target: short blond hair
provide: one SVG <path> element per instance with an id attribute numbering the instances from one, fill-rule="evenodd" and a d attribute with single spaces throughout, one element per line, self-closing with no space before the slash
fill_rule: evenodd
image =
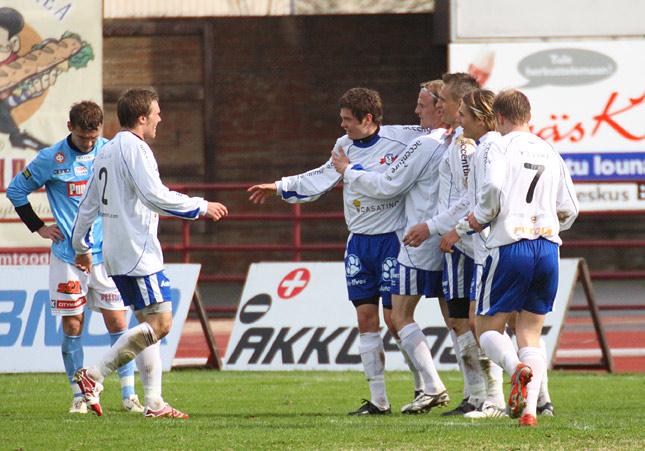
<path id="1" fill-rule="evenodd" d="M 510 89 L 499 92 L 495 98 L 493 106 L 493 110 L 496 115 L 499 114 L 506 120 L 516 125 L 528 124 L 530 120 L 531 108 L 528 97 L 520 91 L 514 89 Z"/>

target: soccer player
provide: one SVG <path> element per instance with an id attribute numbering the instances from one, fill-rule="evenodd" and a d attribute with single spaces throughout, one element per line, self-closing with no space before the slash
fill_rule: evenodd
<path id="1" fill-rule="evenodd" d="M 350 232 L 345 255 L 346 279 L 349 299 L 356 308 L 359 333 L 359 351 L 371 393 L 371 400 L 366 400 L 360 408 L 348 414 L 353 415 L 390 414 L 391 410 L 385 387 L 385 358 L 383 341 L 379 333 L 379 296 L 382 300 L 384 321 L 394 337 L 398 338 L 391 320 L 391 305 L 390 286 L 399 250 L 399 234 L 405 224 L 402 197 L 398 196 L 385 200 L 362 194 L 344 184 L 343 193 L 345 219 Z M 339 99 L 341 126 L 347 134 L 337 140 L 334 149 L 343 148 L 354 163 L 370 171 L 385 172 L 407 147 L 407 143 L 420 136 L 427 134 L 428 130 L 415 126 L 382 126 L 383 108 L 379 94 L 373 90 L 365 88 L 352 88 Z M 251 194 L 249 201 L 263 203 L 268 197 L 276 193 L 289 203 L 314 201 L 334 187 L 343 177 L 335 171 L 331 157 L 323 166 L 299 175 L 284 177 L 279 181 L 252 186 L 248 190 Z"/>
<path id="2" fill-rule="evenodd" d="M 477 195 L 478 189 L 483 179 L 482 173 L 485 162 L 485 156 L 492 142 L 501 138 L 497 128 L 496 118 L 493 112 L 494 92 L 486 90 L 474 90 L 464 96 L 458 110 L 459 121 L 465 137 L 474 140 L 477 144 L 476 152 L 472 155 L 468 177 L 468 196 L 469 208 L 471 212 L 477 202 Z M 486 358 L 480 362 L 487 377 L 487 395 L 485 400 L 474 410 L 463 415 L 467 418 L 497 418 L 505 415 L 505 403 L 502 385 L 503 381 L 503 369 Z M 475 293 L 479 292 L 482 265 L 486 255 L 485 238 L 489 230 L 485 230 L 480 234 L 474 234 L 472 238 L 475 266 L 470 294 L 471 301 L 478 299 Z M 460 220 L 456 227 L 441 238 L 440 245 L 441 250 L 447 253 L 454 253 L 453 246 L 463 237 L 473 233 L 466 219 Z M 471 320 L 475 320 L 474 311 L 475 303 L 471 302 Z"/>
<path id="3" fill-rule="evenodd" d="M 341 174 L 346 185 L 364 195 L 369 195 L 384 200 L 404 194 L 406 224 L 416 224 L 435 215 L 437 211 L 439 180 L 438 167 L 447 147 L 444 124 L 435 106 L 442 81 L 436 80 L 421 84 L 416 111 L 420 118 L 420 125 L 434 131 L 413 141 L 385 173 L 366 171 L 359 165 L 351 166 L 350 160 L 341 149 L 332 153 L 332 160 L 337 171 Z M 425 335 L 414 319 L 414 311 L 422 295 L 443 298 L 441 287 L 441 273 L 443 257 L 438 247 L 439 236 L 425 241 L 421 247 L 401 247 L 397 259 L 396 271 L 392 281 L 392 320 L 399 337 L 397 344 L 419 375 L 415 374 L 415 398 L 402 408 L 402 413 L 413 414 L 429 412 L 431 408 L 446 406 L 450 399 L 445 386 L 438 375 Z"/>
<path id="4" fill-rule="evenodd" d="M 472 75 L 464 73 L 447 73 L 442 76 L 443 86 L 439 94 L 438 106 L 442 116 L 442 120 L 451 125 L 450 146 L 441 163 L 440 170 L 439 211 L 437 215 L 409 229 L 402 244 L 416 247 L 431 236 L 445 234 L 452 230 L 459 221 L 468 214 L 467 180 L 471 156 L 475 151 L 475 142 L 464 137 L 459 123 L 458 110 L 463 98 L 469 92 L 480 87 Z M 486 396 L 486 382 L 481 370 L 479 349 L 469 321 L 470 311 L 470 288 L 474 265 L 473 258 L 472 237 L 467 237 L 457 242 L 453 253 L 444 255 L 443 287 L 448 306 L 452 341 L 459 366 L 464 376 L 464 397 L 459 406 L 451 411 L 443 412 L 442 415 L 452 415 L 463 414 L 476 409 Z"/>
<path id="5" fill-rule="evenodd" d="M 93 174 L 80 205 L 73 231 L 72 242 L 76 252 L 75 263 L 79 269 L 91 273 L 93 268 L 91 248 L 95 235 L 92 226 L 98 214 L 103 217 L 104 257 L 107 273 L 112 276 L 125 304 L 132 308 L 140 324 L 124 333 L 97 365 L 78 370 L 74 375 L 87 403 L 98 416 L 102 415 L 100 400 L 104 378 L 120 366 L 136 358 L 145 394 L 144 416 L 183 418 L 189 417 L 165 403 L 162 397 L 162 366 L 158 342 L 169 332 L 172 322 L 170 283 L 165 273 L 161 248 L 157 235 L 159 214 L 195 220 L 200 214 L 218 221 L 228 213 L 225 205 L 171 191 L 160 180 L 156 159 L 146 141 L 155 138 L 157 126 L 161 120 L 158 95 L 151 89 L 133 89 L 124 93 L 117 102 L 117 114 L 122 130 L 100 150 L 96 158 Z"/>
<path id="6" fill-rule="evenodd" d="M 112 279 L 108 277 L 103 264 L 101 224 L 100 217 L 95 220 L 95 242 L 91 249 L 96 265 L 94 273 L 90 275 L 78 270 L 74 265 L 75 254 L 71 244 L 72 226 L 84 188 L 91 174 L 94 160 L 98 150 L 108 141 L 100 136 L 104 113 L 95 102 L 84 101 L 71 106 L 67 127 L 70 133 L 67 137 L 53 146 L 42 150 L 32 162 L 12 180 L 7 189 L 7 196 L 14 206 L 18 215 L 31 231 L 52 242 L 49 271 L 49 286 L 52 314 L 62 317 L 63 338 L 61 348 L 64 365 L 73 393 L 73 400 L 69 413 L 87 413 L 87 408 L 77 384 L 71 381 L 74 373 L 83 367 L 82 332 L 85 318 L 84 309 L 101 312 L 113 345 L 127 328 L 125 307 Z M 134 390 L 134 363 L 129 363 L 118 369 L 122 388 L 122 407 L 124 411 L 143 412 L 142 407 Z M 46 225 L 34 211 L 27 195 L 45 186 L 55 224 Z"/>
<path id="7" fill-rule="evenodd" d="M 524 94 L 515 90 L 499 92 L 495 99 L 493 109 L 503 138 L 491 145 L 486 155 L 483 182 L 480 187 L 478 202 L 468 219 L 471 229 L 481 233 L 484 224 L 490 224 L 490 231 L 486 241 L 488 252 L 481 279 L 481 292 L 478 297 L 476 325 L 480 343 L 486 354 L 511 376 L 511 392 L 507 407 L 508 416 L 519 419 L 520 426 L 535 426 L 538 392 L 546 362 L 539 343 L 545 316 L 552 308 L 558 285 L 560 231 L 570 228 L 578 214 L 578 205 L 570 175 L 562 158 L 549 144 L 531 133 L 528 125 L 530 118 L 530 102 Z M 512 311 L 517 311 L 516 334 L 519 353 L 504 330 Z"/>

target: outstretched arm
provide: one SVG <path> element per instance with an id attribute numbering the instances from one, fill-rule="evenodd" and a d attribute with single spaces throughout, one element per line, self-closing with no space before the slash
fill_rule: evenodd
<path id="1" fill-rule="evenodd" d="M 266 183 L 252 186 L 247 189 L 247 192 L 251 193 L 249 200 L 255 204 L 264 204 L 267 198 L 271 197 L 276 195 L 277 189 L 277 185 L 274 181 L 273 183 Z"/>

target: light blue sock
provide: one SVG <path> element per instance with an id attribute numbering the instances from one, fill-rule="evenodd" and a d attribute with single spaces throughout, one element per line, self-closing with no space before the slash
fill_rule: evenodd
<path id="1" fill-rule="evenodd" d="M 135 362 L 136 361 L 132 360 L 121 367 L 117 369 L 120 380 L 122 391 L 122 398 L 125 399 L 129 398 L 131 395 L 135 394 L 134 385 L 134 378 Z M 125 331 L 114 333 L 110 333 L 110 338 L 112 347 L 116 342 L 125 332 Z"/>
<path id="2" fill-rule="evenodd" d="M 75 397 L 82 395 L 78 386 L 72 379 L 76 371 L 81 369 L 83 366 L 84 357 L 81 336 L 71 336 L 63 334 L 61 349 L 65 370 L 73 392 Z"/>

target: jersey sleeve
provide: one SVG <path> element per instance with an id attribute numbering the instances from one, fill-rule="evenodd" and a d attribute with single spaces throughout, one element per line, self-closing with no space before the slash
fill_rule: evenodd
<path id="1" fill-rule="evenodd" d="M 336 171 L 330 158 L 324 165 L 299 175 L 284 177 L 279 181 L 276 182 L 277 190 L 277 194 L 281 196 L 283 200 L 289 203 L 304 203 L 316 200 L 336 186 L 341 179 L 342 176 Z"/>
<path id="2" fill-rule="evenodd" d="M 93 173 L 79 204 L 79 208 L 74 223 L 72 230 L 72 248 L 79 254 L 85 254 L 91 252 L 94 244 L 93 234 L 92 233 L 94 223 L 99 213 L 99 209 L 100 195 L 96 178 L 96 173 Z"/>
<path id="3" fill-rule="evenodd" d="M 429 163 L 428 154 L 422 148 L 423 144 L 421 140 L 417 139 L 395 160 L 387 171 L 383 173 L 364 170 L 360 165 L 348 167 L 344 174 L 344 182 L 349 184 L 354 190 L 363 195 L 378 199 L 388 199 L 405 192 L 410 189 L 425 170 Z M 438 148 L 440 143 L 434 143 Z"/>
<path id="4" fill-rule="evenodd" d="M 577 217 L 579 212 L 579 208 L 574 186 L 569 172 L 562 158 L 559 156 L 560 164 L 560 172 L 561 174 L 558 189 L 556 203 L 556 209 L 557 215 L 560 225 L 560 230 L 567 230 L 570 228 Z"/>
<path id="5" fill-rule="evenodd" d="M 28 204 L 28 195 L 42 187 L 49 179 L 49 174 L 51 174 L 50 162 L 46 152 L 40 152 L 34 160 L 23 169 L 20 173 L 16 175 L 7 188 L 6 194 L 8 198 L 15 207 L 19 207 Z"/>
<path id="6" fill-rule="evenodd" d="M 500 209 L 500 199 L 501 191 L 506 179 L 506 170 L 507 164 L 506 157 L 501 148 L 497 144 L 492 144 L 488 150 L 484 161 L 483 174 L 483 179 L 477 199 L 477 204 L 474 208 L 473 212 L 476 220 L 483 225 L 491 222 L 497 215 Z"/>
<path id="7" fill-rule="evenodd" d="M 123 154 L 125 166 L 125 172 L 140 200 L 149 208 L 159 214 L 167 216 L 174 216 L 186 219 L 195 219 L 207 210 L 207 201 L 199 197 L 193 197 L 171 190 L 164 185 L 160 178 L 156 161 L 152 152 L 147 146 L 129 147 Z"/>

